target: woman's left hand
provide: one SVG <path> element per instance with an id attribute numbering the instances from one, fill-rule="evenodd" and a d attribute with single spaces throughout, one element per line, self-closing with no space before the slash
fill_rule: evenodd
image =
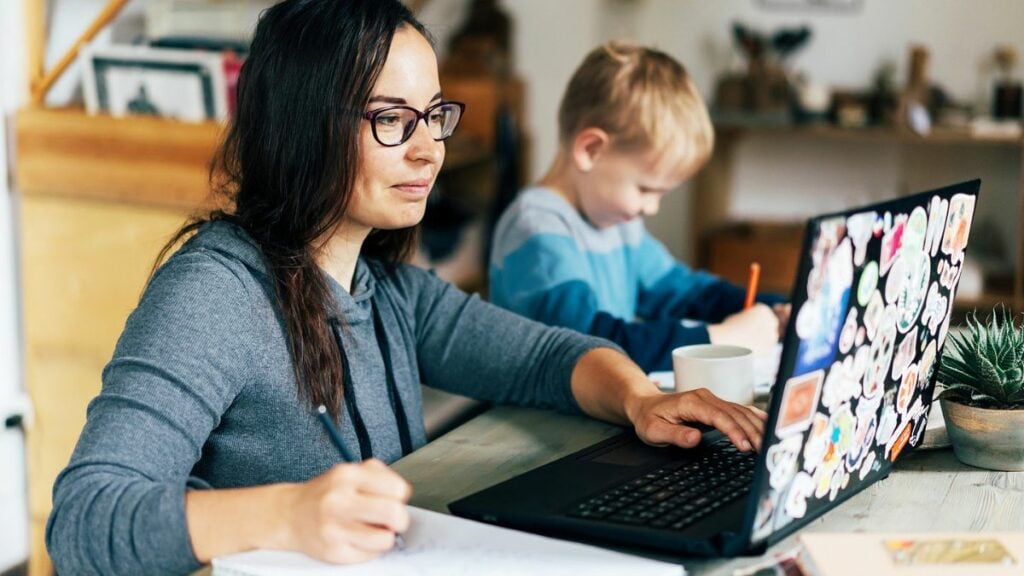
<path id="1" fill-rule="evenodd" d="M 686 448 L 693 447 L 700 442 L 701 432 L 687 423 L 701 423 L 712 426 L 722 432 L 740 451 L 760 450 L 763 432 L 767 415 L 764 411 L 752 406 L 745 406 L 722 400 L 705 388 L 685 392 L 668 394 L 656 393 L 634 397 L 626 408 L 627 414 L 641 440 L 648 444 L 658 446 L 671 444 Z"/>

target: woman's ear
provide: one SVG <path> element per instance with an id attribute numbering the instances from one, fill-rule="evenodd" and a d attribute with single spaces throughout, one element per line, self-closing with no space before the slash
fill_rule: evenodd
<path id="1" fill-rule="evenodd" d="M 573 161 L 578 170 L 585 173 L 593 169 L 597 159 L 610 145 L 610 136 L 602 129 L 594 127 L 589 127 L 579 131 L 573 140 L 571 152 Z"/>

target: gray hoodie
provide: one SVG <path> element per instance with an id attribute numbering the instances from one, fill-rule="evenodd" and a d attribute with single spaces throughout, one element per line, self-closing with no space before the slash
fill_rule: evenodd
<path id="1" fill-rule="evenodd" d="M 101 394 L 89 404 L 86 424 L 70 462 L 54 485 L 54 505 L 46 530 L 47 547 L 60 574 L 185 574 L 201 567 L 193 554 L 186 525 L 184 498 L 187 489 L 226 488 L 309 480 L 341 459 L 308 402 L 299 399 L 282 322 L 260 249 L 242 229 L 225 221 L 208 224 L 158 270 L 128 321 L 104 374 Z M 337 306 L 330 320 L 350 371 L 350 400 L 342 411 L 340 431 L 351 452 L 391 462 L 402 456 L 401 435 L 412 449 L 425 444 L 420 383 L 490 402 L 554 408 L 565 412 L 579 412 L 568 384 L 577 360 L 589 349 L 611 344 L 562 329 L 550 328 L 512 314 L 466 294 L 422 269 L 405 265 L 390 273 L 378 262 L 359 259 L 351 295 L 330 279 Z M 380 344 L 386 347 L 394 393 L 390 393 Z M 383 338 L 378 339 L 375 323 L 383 327 Z"/>

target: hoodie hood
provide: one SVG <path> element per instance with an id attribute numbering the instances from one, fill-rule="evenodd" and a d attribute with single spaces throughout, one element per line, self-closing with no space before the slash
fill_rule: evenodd
<path id="1" fill-rule="evenodd" d="M 256 241 L 239 225 L 226 221 L 214 221 L 201 226 L 202 233 L 195 236 L 188 241 L 182 250 L 206 250 L 218 253 L 225 257 L 242 263 L 269 289 L 269 293 L 274 293 L 274 288 L 265 256 Z M 353 290 L 351 294 L 346 290 L 332 277 L 322 271 L 334 298 L 334 305 L 328 308 L 328 318 L 333 323 L 356 324 L 371 320 L 371 302 L 376 289 L 376 280 L 364 258 L 360 257 L 357 262 L 353 280 Z"/>

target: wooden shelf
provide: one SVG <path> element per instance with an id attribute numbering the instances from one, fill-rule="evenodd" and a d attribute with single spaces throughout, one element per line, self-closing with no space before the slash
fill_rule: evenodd
<path id="1" fill-rule="evenodd" d="M 737 123 L 716 124 L 716 129 L 719 133 L 732 134 L 740 134 L 749 132 L 803 136 L 840 141 L 867 142 L 894 142 L 914 144 L 1006 146 L 1018 148 L 1024 146 L 1024 140 L 1021 136 L 1011 137 L 992 135 L 974 135 L 967 129 L 960 129 L 937 127 L 927 136 L 921 136 L 907 130 L 885 127 L 857 128 L 846 128 L 825 124 L 809 124 L 805 125 L 791 124 L 768 124 L 764 125 Z"/>
<path id="2" fill-rule="evenodd" d="M 692 243 L 697 247 L 698 265 L 723 274 L 729 272 L 741 277 L 740 270 L 732 270 L 712 260 L 713 252 L 708 246 L 716 232 L 736 223 L 730 215 L 734 167 L 737 145 L 749 136 L 805 138 L 818 142 L 848 142 L 861 145 L 892 144 L 905 147 L 920 146 L 960 146 L 998 148 L 1015 152 L 1018 174 L 1017 191 L 1015 203 L 1004 208 L 1020 213 L 1019 222 L 1024 223 L 1024 155 L 1024 137 L 982 136 L 971 134 L 969 130 L 937 127 L 927 136 L 919 136 L 905 129 L 879 127 L 856 129 L 824 124 L 795 124 L 767 119 L 718 117 L 715 123 L 717 140 L 715 152 L 707 166 L 697 176 L 692 197 Z M 1019 223 L 1013 241 L 1020 247 L 1015 266 L 999 279 L 987 278 L 985 291 L 978 298 L 956 298 L 953 310 L 959 314 L 975 309 L 986 311 L 1002 303 L 1015 310 L 1024 309 L 1024 231 Z M 748 242 L 747 251 L 764 247 L 756 242 Z M 790 239 L 790 250 L 799 250 L 796 240 Z M 740 245 L 739 240 L 732 240 L 732 245 Z"/>
<path id="3" fill-rule="evenodd" d="M 1004 305 L 1012 310 L 1017 307 L 1016 299 L 1013 294 L 1009 293 L 990 292 L 974 297 L 956 297 L 954 300 L 954 307 L 956 310 L 967 311 L 977 309 L 979 314 L 988 314 L 995 306 Z"/>
<path id="4" fill-rule="evenodd" d="M 191 211 L 209 202 L 209 164 L 223 136 L 224 124 L 212 122 L 195 124 L 149 117 L 116 118 L 108 116 L 90 116 L 79 108 L 53 109 L 30 107 L 19 111 L 16 116 L 18 160 L 16 168 L 18 187 L 23 194 L 97 199 Z M 445 169 L 452 170 L 482 163 L 493 157 L 491 151 L 472 136 L 460 137 L 448 141 Z"/>
<path id="5" fill-rule="evenodd" d="M 207 197 L 209 163 L 221 137 L 223 125 L 216 123 L 193 124 L 147 117 L 120 119 L 107 116 L 89 116 L 81 109 L 50 109 L 33 107 L 20 110 L 16 116 L 18 161 L 16 167 L 17 186 L 23 194 L 88 198 L 191 210 L 201 205 Z"/>

